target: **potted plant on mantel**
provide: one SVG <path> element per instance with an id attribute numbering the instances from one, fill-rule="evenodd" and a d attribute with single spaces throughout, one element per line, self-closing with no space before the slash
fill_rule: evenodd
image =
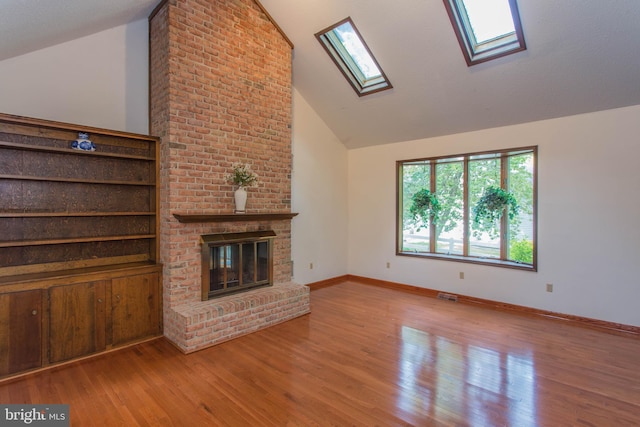
<path id="1" fill-rule="evenodd" d="M 491 237 L 496 237 L 496 224 L 502 217 L 505 211 L 507 212 L 509 219 L 513 219 L 519 212 L 519 206 L 514 196 L 509 192 L 499 187 L 491 186 L 485 189 L 484 193 L 473 208 L 473 214 L 474 234 L 477 238 L 483 232 L 487 232 Z"/>
<path id="2" fill-rule="evenodd" d="M 227 176 L 227 181 L 238 187 L 237 188 L 234 193 L 235 205 L 235 213 L 242 214 L 246 212 L 245 207 L 246 207 L 247 195 L 246 188 L 256 186 L 258 181 L 258 177 L 249 164 L 237 163 L 232 164 L 232 171 Z"/>
<path id="3" fill-rule="evenodd" d="M 437 222 L 441 206 L 436 196 L 426 189 L 421 189 L 412 196 L 412 204 L 409 210 L 415 221 L 421 220 L 423 224 L 428 228 L 430 220 L 433 224 Z"/>

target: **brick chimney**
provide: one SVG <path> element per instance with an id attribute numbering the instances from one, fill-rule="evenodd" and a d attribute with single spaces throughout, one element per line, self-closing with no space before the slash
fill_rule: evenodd
<path id="1" fill-rule="evenodd" d="M 211 302 L 201 302 L 200 236 L 215 233 L 233 233 L 271 229 L 275 231 L 273 276 L 275 284 L 288 284 L 291 280 L 291 220 L 211 223 L 179 223 L 172 214 L 228 214 L 234 211 L 233 186 L 224 179 L 234 162 L 248 163 L 259 176 L 258 186 L 248 189 L 247 212 L 253 213 L 290 212 L 291 182 L 291 129 L 292 97 L 291 74 L 292 46 L 255 0 L 170 0 L 162 2 L 150 17 L 150 133 L 161 138 L 161 162 L 160 181 L 161 261 L 163 265 L 165 335 L 187 352 L 217 342 L 204 332 L 192 333 L 194 319 L 185 314 L 187 307 L 201 307 L 195 314 L 211 318 Z"/>

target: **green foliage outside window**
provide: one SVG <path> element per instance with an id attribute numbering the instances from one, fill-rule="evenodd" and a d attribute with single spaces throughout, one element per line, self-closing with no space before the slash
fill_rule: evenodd
<path id="1" fill-rule="evenodd" d="M 530 240 L 526 240 L 522 240 L 516 241 L 511 242 L 509 253 L 511 260 L 524 263 L 531 264 L 533 263 L 533 242 Z"/>

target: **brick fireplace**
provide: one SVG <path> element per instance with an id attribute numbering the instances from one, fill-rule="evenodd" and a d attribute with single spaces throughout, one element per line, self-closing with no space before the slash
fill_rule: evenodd
<path id="1" fill-rule="evenodd" d="M 161 137 L 160 160 L 161 164 L 160 181 L 161 260 L 163 264 L 164 304 L 164 335 L 185 352 L 194 351 L 309 312 L 309 289 L 291 282 L 291 217 L 290 213 L 291 177 L 291 122 L 292 98 L 291 75 L 292 45 L 255 0 L 169 0 L 162 2 L 150 17 L 150 112 L 151 134 Z M 201 235 L 257 232 L 273 229 L 273 286 L 222 297 L 202 302 Z M 248 190 L 247 215 L 233 215 L 233 187 L 224 179 L 234 162 L 248 163 L 259 176 L 258 186 Z"/>

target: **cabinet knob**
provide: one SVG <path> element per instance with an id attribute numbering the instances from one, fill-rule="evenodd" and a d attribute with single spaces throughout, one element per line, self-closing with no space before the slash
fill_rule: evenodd
<path id="1" fill-rule="evenodd" d="M 101 298 L 99 298 L 98 301 L 98 303 L 102 303 L 103 302 Z"/>
<path id="2" fill-rule="evenodd" d="M 32 310 L 31 314 L 35 316 L 36 315 L 38 314 L 38 311 L 34 309 L 35 310 Z"/>

